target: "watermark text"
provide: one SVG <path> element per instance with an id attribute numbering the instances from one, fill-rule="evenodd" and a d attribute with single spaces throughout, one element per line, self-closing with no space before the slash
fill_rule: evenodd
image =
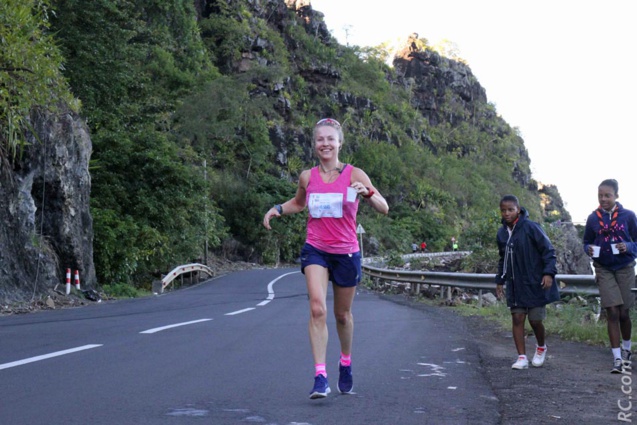
<path id="1" fill-rule="evenodd" d="M 617 400 L 617 404 L 619 411 L 617 415 L 618 421 L 627 422 L 632 422 L 632 370 L 630 361 L 624 361 L 621 380 L 621 390 L 623 397 Z"/>

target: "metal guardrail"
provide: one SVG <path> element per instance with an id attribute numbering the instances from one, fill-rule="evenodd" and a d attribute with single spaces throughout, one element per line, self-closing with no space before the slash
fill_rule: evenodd
<path id="1" fill-rule="evenodd" d="M 362 264 L 363 273 L 371 277 L 390 282 L 410 283 L 409 291 L 413 294 L 418 294 L 422 284 L 450 288 L 456 287 L 483 290 L 496 290 L 495 274 L 478 274 L 447 272 L 413 271 L 384 269 Z M 600 295 L 593 275 L 575 275 L 557 274 L 556 279 L 562 294 L 573 294 Z"/>
<path id="2" fill-rule="evenodd" d="M 197 271 L 206 273 L 210 276 L 214 276 L 214 271 L 209 267 L 202 264 L 195 263 L 178 266 L 174 269 L 168 274 L 162 278 L 160 292 L 163 293 L 165 288 L 176 278 L 181 275 L 185 273 L 189 273 Z"/>
<path id="3" fill-rule="evenodd" d="M 451 251 L 431 252 L 425 251 L 427 252 L 417 252 L 409 254 L 405 254 L 401 256 L 404 260 L 409 260 L 415 258 L 421 258 L 426 257 L 430 258 L 437 257 L 443 257 L 441 256 L 447 257 L 464 256 L 468 255 L 472 253 L 471 251 Z"/>

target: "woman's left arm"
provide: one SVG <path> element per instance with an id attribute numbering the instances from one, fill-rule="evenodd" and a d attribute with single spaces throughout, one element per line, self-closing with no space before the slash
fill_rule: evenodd
<path id="1" fill-rule="evenodd" d="M 557 261 L 555 249 L 552 243 L 540 225 L 534 222 L 530 236 L 534 239 L 533 244 L 537 249 L 542 261 L 543 265 L 542 276 L 555 276 L 557 273 Z"/>
<path id="2" fill-rule="evenodd" d="M 634 213 L 629 216 L 628 221 L 628 230 L 629 236 L 631 241 L 625 243 L 626 247 L 625 246 L 626 251 L 632 252 L 633 254 L 637 256 L 637 217 Z"/>
<path id="3" fill-rule="evenodd" d="M 388 214 L 389 207 L 385 199 L 376 188 L 372 185 L 371 181 L 365 172 L 359 168 L 355 167 L 352 172 L 350 186 L 356 190 L 375 210 L 383 214 Z"/>

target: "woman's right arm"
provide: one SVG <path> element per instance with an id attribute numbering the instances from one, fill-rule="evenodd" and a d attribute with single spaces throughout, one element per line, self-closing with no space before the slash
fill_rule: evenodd
<path id="1" fill-rule="evenodd" d="M 496 235 L 496 245 L 497 243 L 499 257 L 498 262 L 497 272 L 495 278 L 496 283 L 499 285 L 503 285 L 504 283 L 502 276 L 504 268 L 504 263 L 505 243 L 501 242 L 499 237 L 499 229 Z"/>
<path id="2" fill-rule="evenodd" d="M 593 250 L 591 246 L 595 241 L 596 232 L 593 228 L 593 222 L 589 216 L 586 223 L 583 238 L 583 249 L 587 255 L 592 256 Z"/>
<path id="3" fill-rule="evenodd" d="M 270 219 L 274 217 L 279 217 L 282 215 L 287 215 L 297 213 L 303 211 L 306 205 L 306 187 L 309 182 L 310 170 L 304 170 L 301 174 L 295 196 L 291 199 L 280 205 L 281 214 L 275 205 L 265 213 L 263 224 L 266 229 L 271 230 Z"/>
<path id="4" fill-rule="evenodd" d="M 504 253 L 502 245 L 496 233 L 496 243 L 498 247 L 499 257 L 497 272 L 495 276 L 496 288 L 496 297 L 501 300 L 505 298 L 504 287 L 504 281 L 501 276 L 503 272 L 504 258 Z"/>

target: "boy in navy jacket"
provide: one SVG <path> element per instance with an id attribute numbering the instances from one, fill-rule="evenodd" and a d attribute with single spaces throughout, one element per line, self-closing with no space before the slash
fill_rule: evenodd
<path id="1" fill-rule="evenodd" d="M 496 278 L 496 293 L 500 299 L 505 295 L 503 287 L 506 283 L 506 299 L 512 315 L 512 330 L 514 342 L 518 353 L 518 358 L 512 366 L 513 369 L 527 369 L 529 364 L 526 354 L 524 329 L 527 316 L 536 338 L 537 344 L 532 363 L 536 368 L 542 366 L 546 358 L 545 331 L 543 321 L 546 317 L 546 304 L 560 300 L 558 288 L 554 280 L 557 273 L 555 251 L 549 239 L 539 224 L 529 220 L 527 211 L 520 207 L 518 199 L 513 195 L 505 195 L 499 203 L 503 226 L 497 231 L 497 241 L 500 258 Z"/>
<path id="2" fill-rule="evenodd" d="M 631 359 L 631 338 L 632 326 L 629 310 L 634 303 L 634 296 L 631 290 L 635 283 L 635 259 L 637 255 L 637 218 L 634 212 L 624 208 L 618 201 L 618 182 L 613 179 L 606 179 L 598 187 L 598 197 L 599 207 L 588 216 L 583 241 L 585 252 L 592 257 L 596 281 L 600 293 L 601 307 L 606 309 L 608 334 L 614 359 L 611 373 L 621 373 L 624 366 L 629 367 Z M 620 335 L 622 340 L 620 345 Z"/>

